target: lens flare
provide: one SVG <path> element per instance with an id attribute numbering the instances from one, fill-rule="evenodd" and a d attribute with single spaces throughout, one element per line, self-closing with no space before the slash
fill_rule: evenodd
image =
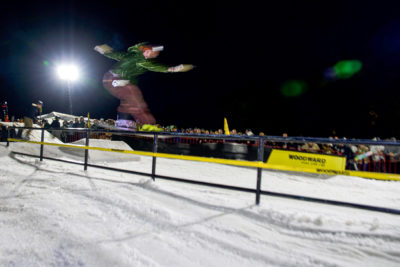
<path id="1" fill-rule="evenodd" d="M 333 67 L 335 74 L 338 79 L 347 79 L 351 77 L 360 71 L 361 71 L 362 67 L 362 62 L 358 60 L 342 60 L 337 63 Z"/>
<path id="2" fill-rule="evenodd" d="M 281 90 L 282 95 L 286 97 L 296 97 L 301 95 L 304 94 L 307 89 L 307 85 L 306 82 L 297 80 L 289 80 L 291 81 L 287 81 L 282 85 Z"/>

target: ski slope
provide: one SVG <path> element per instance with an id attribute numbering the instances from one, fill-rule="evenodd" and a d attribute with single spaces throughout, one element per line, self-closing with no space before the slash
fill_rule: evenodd
<path id="1" fill-rule="evenodd" d="M 1 170 L 0 177 L 0 266 L 252 266 L 400 266 L 400 216 L 351 208 L 320 204 L 261 195 L 261 204 L 256 207 L 254 194 L 160 180 L 153 181 L 146 177 L 94 168 L 83 171 L 83 166 L 48 160 L 40 161 L 36 158 L 18 155 L 11 152 L 16 151 L 39 154 L 39 145 L 12 142 L 7 149 L 5 143 L 0 143 Z M 287 173 L 264 170 L 262 186 L 264 190 L 295 194 L 399 209 L 400 199 L 400 183 L 341 176 L 325 176 Z M 256 188 L 256 170 L 250 168 L 157 158 L 157 174 L 251 188 Z M 150 173 L 152 158 L 118 153 L 89 151 L 89 161 L 106 166 Z M 55 147 L 45 147 L 45 156 L 78 161 L 83 161 L 80 154 Z M 101 140 L 90 140 L 92 146 L 126 149 L 126 143 Z M 46 137 L 46 142 L 51 142 L 51 135 Z"/>

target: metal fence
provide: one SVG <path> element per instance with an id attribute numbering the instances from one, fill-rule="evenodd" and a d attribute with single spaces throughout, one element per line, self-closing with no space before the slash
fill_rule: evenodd
<path id="1" fill-rule="evenodd" d="M 302 148 L 303 142 L 320 142 L 320 148 L 312 153 L 340 156 L 345 156 L 348 163 L 346 167 L 347 170 L 353 170 L 371 172 L 392 173 L 396 174 L 400 173 L 400 146 L 396 154 L 383 149 L 375 151 L 367 157 L 358 159 L 357 157 L 366 152 L 370 151 L 369 146 L 378 147 L 387 144 L 392 147 L 398 147 L 397 142 L 389 141 L 384 142 L 380 141 L 378 142 L 370 140 L 353 140 L 347 141 L 343 139 L 338 140 L 326 138 L 309 138 L 289 137 L 285 138 L 274 136 L 263 137 L 264 149 L 279 149 L 302 152 L 310 152 Z M 223 138 L 215 139 L 215 135 L 207 135 L 201 134 L 195 138 L 191 137 L 186 134 L 180 134 L 172 138 L 162 139 L 159 140 L 160 143 L 173 144 L 201 145 L 210 144 L 230 143 L 241 144 L 251 147 L 258 147 L 258 140 L 244 139 L 245 136 L 237 136 L 241 139 L 230 139 L 223 135 Z M 85 138 L 85 133 L 66 130 L 64 129 L 58 136 L 60 140 L 66 143 L 70 143 Z M 90 136 L 91 139 L 100 139 L 111 140 L 113 135 L 108 132 L 97 132 L 91 131 Z M 343 145 L 347 143 L 355 151 L 343 151 Z M 153 137 L 141 137 L 144 139 L 153 140 Z M 175 135 L 178 133 L 166 133 L 169 135 Z"/>
<path id="2" fill-rule="evenodd" d="M 40 162 L 44 159 L 54 160 L 79 165 L 83 165 L 86 171 L 88 167 L 92 167 L 140 175 L 148 176 L 155 180 L 156 178 L 161 179 L 227 189 L 251 193 L 255 193 L 255 204 L 260 204 L 260 195 L 265 195 L 288 198 L 334 205 L 338 205 L 394 214 L 400 214 L 400 210 L 382 207 L 378 207 L 360 204 L 329 200 L 298 195 L 281 193 L 261 190 L 262 168 L 256 167 L 256 184 L 254 189 L 192 180 L 160 175 L 156 174 L 157 157 L 170 157 L 167 155 L 162 155 L 158 153 L 158 146 L 160 140 L 166 141 L 165 137 L 171 138 L 213 140 L 221 140 L 225 142 L 239 143 L 244 142 L 256 147 L 257 155 L 256 162 L 263 162 L 265 149 L 269 143 L 303 143 L 336 144 L 344 146 L 349 145 L 369 145 L 392 146 L 399 147 L 400 143 L 391 141 L 353 140 L 338 140 L 326 138 L 296 137 L 264 136 L 237 136 L 194 134 L 170 132 L 142 132 L 118 130 L 105 130 L 99 129 L 95 130 L 89 129 L 68 128 L 67 132 L 76 134 L 85 140 L 85 146 L 81 147 L 66 144 L 62 145 L 48 143 L 44 142 L 44 134 L 46 130 L 54 133 L 66 131 L 65 129 L 49 129 L 18 127 L 8 127 L 7 132 L 7 146 L 9 146 L 9 142 L 24 142 L 40 144 L 40 155 L 34 155 L 17 152 L 14 153 L 40 158 Z M 113 136 L 151 138 L 152 140 L 152 146 L 151 153 L 136 151 L 131 154 L 152 155 L 152 163 L 151 172 L 147 173 L 121 169 L 92 164 L 88 163 L 88 151 L 93 148 L 89 147 L 89 138 L 98 136 L 107 136 L 112 140 Z M 85 149 L 84 158 L 84 162 L 82 163 L 47 157 L 44 154 L 44 145 L 50 145 L 67 146 Z M 40 142 L 36 141 L 21 140 L 12 137 L 12 132 L 18 130 L 29 130 L 36 131 L 41 131 L 41 138 Z M 217 163 L 224 163 L 245 166 L 246 164 L 240 162 L 234 163 L 229 160 L 222 159 Z M 255 163 L 246 166 L 258 166 Z M 217 162 L 210 159 L 208 162 Z M 115 150 L 114 152 L 124 152 Z M 113 151 L 112 149 L 107 151 Z M 207 161 L 207 159 L 201 161 Z"/>

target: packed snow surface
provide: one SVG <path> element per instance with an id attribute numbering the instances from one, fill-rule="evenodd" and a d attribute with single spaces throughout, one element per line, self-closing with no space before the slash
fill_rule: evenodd
<path id="1" fill-rule="evenodd" d="M 40 145 L 24 143 L 11 143 L 9 148 L 5 143 L 0 143 L 0 266 L 217 266 L 400 266 L 400 216 L 358 209 L 266 196 L 262 196 L 260 206 L 255 205 L 255 195 L 247 193 L 157 179 L 153 181 L 148 177 L 94 168 L 83 171 L 84 166 L 20 155 L 12 152 L 20 152 L 39 155 Z M 392 208 L 400 208 L 400 183 L 343 176 L 322 176 L 264 170 L 262 174 L 262 189 L 264 190 Z M 202 181 L 252 188 L 256 186 L 256 169 L 207 163 L 157 158 L 157 174 Z M 148 157 L 109 152 L 89 151 L 89 162 L 104 166 L 151 173 L 152 158 Z M 82 153 L 57 147 L 45 146 L 45 156 L 83 162 Z M 124 142 L 89 140 L 93 146 L 121 149 L 130 149 Z M 46 136 L 46 142 L 57 142 L 50 136 Z"/>

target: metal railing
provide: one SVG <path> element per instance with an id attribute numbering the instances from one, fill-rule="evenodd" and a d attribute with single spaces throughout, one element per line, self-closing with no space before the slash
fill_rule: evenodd
<path id="1" fill-rule="evenodd" d="M 44 135 L 45 131 L 66 131 L 66 129 L 48 129 L 10 126 L 8 129 L 7 147 L 11 141 L 17 141 L 40 144 L 40 156 L 17 152 L 13 153 L 35 157 L 39 157 L 41 162 L 46 159 L 80 165 L 83 165 L 86 171 L 88 167 L 92 167 L 139 175 L 148 176 L 155 180 L 155 178 L 213 187 L 245 192 L 254 193 L 256 206 L 260 204 L 260 195 L 266 195 L 321 203 L 333 205 L 337 205 L 362 209 L 395 214 L 400 214 L 400 210 L 389 208 L 372 206 L 368 205 L 316 198 L 299 195 L 289 194 L 267 191 L 261 189 L 262 179 L 262 167 L 256 167 L 257 171 L 256 176 L 256 185 L 255 189 L 199 181 L 179 178 L 161 175 L 156 174 L 156 158 L 160 155 L 157 155 L 158 141 L 160 136 L 172 136 L 190 138 L 205 138 L 235 141 L 246 140 L 257 142 L 258 146 L 257 151 L 257 161 L 262 163 L 264 154 L 264 144 L 266 141 L 285 142 L 311 142 L 326 143 L 345 144 L 382 145 L 392 145 L 399 146 L 400 142 L 386 141 L 382 141 L 378 142 L 369 140 L 334 140 L 327 138 L 297 137 L 290 137 L 286 138 L 277 136 L 232 136 L 209 134 L 200 134 L 178 133 L 172 132 L 145 132 L 118 130 L 112 130 L 72 128 L 68 128 L 67 131 L 71 131 L 83 134 L 85 141 L 85 147 L 69 145 L 62 145 L 47 143 L 44 142 Z M 89 137 L 94 133 L 103 133 L 115 135 L 130 136 L 152 136 L 153 140 L 152 159 L 152 164 L 151 173 L 147 173 L 108 167 L 88 163 L 88 150 L 90 150 L 89 143 Z M 44 156 L 44 145 L 54 145 L 80 148 L 85 150 L 84 159 L 83 163 L 47 157 Z M 10 133 L 11 129 L 28 130 L 41 130 L 41 142 L 12 139 Z M 140 154 L 140 152 L 132 152 L 132 154 Z M 115 150 L 114 152 L 123 152 Z M 112 149 L 107 151 L 113 151 Z"/>

